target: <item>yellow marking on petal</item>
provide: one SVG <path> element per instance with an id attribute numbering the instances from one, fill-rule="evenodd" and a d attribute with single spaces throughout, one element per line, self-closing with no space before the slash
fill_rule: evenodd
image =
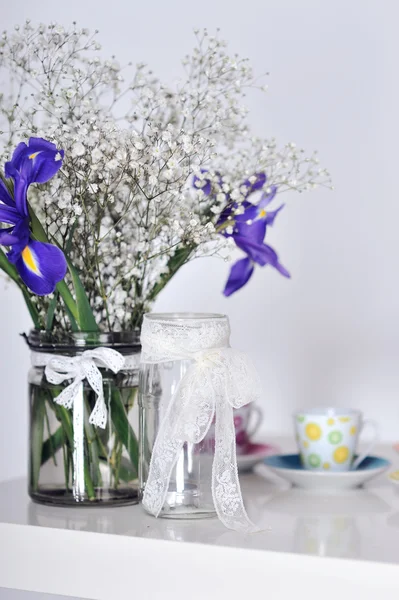
<path id="1" fill-rule="evenodd" d="M 268 212 L 264 209 L 261 209 L 260 213 L 259 211 L 259 216 L 262 218 L 266 217 L 267 213 Z"/>
<path id="2" fill-rule="evenodd" d="M 30 250 L 29 246 L 26 246 L 22 252 L 22 257 L 25 264 L 31 271 L 37 275 L 41 274 L 39 269 L 36 263 L 35 257 L 31 250 Z"/>
<path id="3" fill-rule="evenodd" d="M 39 152 L 31 153 L 33 154 L 29 155 L 29 159 L 33 159 L 41 152 L 37 151 Z"/>

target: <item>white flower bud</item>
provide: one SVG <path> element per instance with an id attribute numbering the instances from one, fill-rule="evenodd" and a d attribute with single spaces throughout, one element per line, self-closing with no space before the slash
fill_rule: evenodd
<path id="1" fill-rule="evenodd" d="M 73 145 L 71 154 L 73 158 L 79 157 L 84 155 L 86 151 L 84 145 L 80 142 L 78 142 Z"/>

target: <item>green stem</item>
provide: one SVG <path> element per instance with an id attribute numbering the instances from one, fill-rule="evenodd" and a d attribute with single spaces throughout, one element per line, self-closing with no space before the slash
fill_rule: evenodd
<path id="1" fill-rule="evenodd" d="M 46 324 L 46 331 L 51 331 L 53 326 L 55 312 L 56 308 L 59 298 L 59 294 L 58 290 L 55 290 L 54 295 L 49 305 L 47 313 Z"/>
<path id="2" fill-rule="evenodd" d="M 66 435 L 69 445 L 71 452 L 73 452 L 74 445 L 74 441 L 73 428 L 71 416 L 69 411 L 65 408 L 59 405 L 55 404 L 55 408 L 56 414 L 61 423 Z M 95 500 L 95 491 L 91 477 L 87 458 L 85 455 L 84 462 L 84 474 L 86 491 L 88 496 L 89 500 Z"/>
<path id="3" fill-rule="evenodd" d="M 73 327 L 79 319 L 78 308 L 69 289 L 64 280 L 58 283 L 56 287 L 67 308 L 68 316 L 72 316 L 71 323 Z M 43 227 L 30 205 L 28 205 L 31 222 L 32 235 L 39 241 L 46 243 L 50 242 Z"/>
<path id="4" fill-rule="evenodd" d="M 137 478 L 137 474 L 136 470 L 132 470 L 132 465 L 131 467 L 130 461 L 122 456 L 121 459 L 119 469 L 119 479 L 126 483 L 130 483 L 133 480 Z"/>
<path id="5" fill-rule="evenodd" d="M 31 423 L 30 456 L 31 465 L 30 472 L 30 482 L 32 491 L 37 491 L 39 481 L 43 447 L 44 418 L 45 412 L 45 408 L 44 401 L 40 393 L 37 394 L 33 392 L 31 407 Z"/>
<path id="6" fill-rule="evenodd" d="M 31 224 L 31 229 L 34 236 L 36 240 L 41 241 L 39 242 L 49 243 L 49 240 L 43 227 L 33 210 L 28 202 L 28 207 Z"/>
<path id="7" fill-rule="evenodd" d="M 49 449 L 50 455 L 53 459 L 54 465 L 57 466 L 56 453 L 55 445 L 54 445 L 53 441 L 53 437 L 51 434 L 50 424 L 48 414 L 45 403 L 44 404 L 44 411 L 45 419 L 48 435 L 48 439 L 44 443 L 42 449 L 41 461 L 41 465 L 43 464 L 44 446 L 45 444 L 49 446 Z"/>
<path id="8" fill-rule="evenodd" d="M 100 330 L 99 329 L 95 319 L 85 290 L 77 271 L 69 260 L 67 259 L 69 269 L 72 279 L 75 291 L 77 314 L 77 321 L 82 331 L 97 332 Z"/>
<path id="9" fill-rule="evenodd" d="M 94 429 L 96 437 L 96 439 L 99 449 L 99 456 L 104 459 L 107 460 L 108 454 L 107 448 L 105 446 L 100 436 L 99 429 L 100 428 L 96 427 Z"/>
<path id="10" fill-rule="evenodd" d="M 35 328 L 40 329 L 40 319 L 39 314 L 36 308 L 33 304 L 24 284 L 20 278 L 18 273 L 14 265 L 10 263 L 2 250 L 0 250 L 0 269 L 4 271 L 9 278 L 15 282 L 20 289 L 22 293 L 29 312 L 33 321 Z"/>
<path id="11" fill-rule="evenodd" d="M 91 477 L 90 471 L 87 460 L 85 460 L 84 467 L 84 473 L 86 492 L 89 500 L 91 501 L 95 500 L 96 496 L 95 488 L 94 488 Z"/>
<path id="12" fill-rule="evenodd" d="M 111 418 L 115 431 L 128 453 L 132 465 L 138 474 L 138 441 L 130 424 L 128 418 L 124 405 L 121 398 L 121 394 L 119 389 L 113 386 L 111 394 L 110 411 Z"/>
<path id="13" fill-rule="evenodd" d="M 88 447 L 88 454 L 91 460 L 90 470 L 94 486 L 99 487 L 102 485 L 102 480 L 100 468 L 99 455 L 99 448 L 95 428 L 89 421 L 90 408 L 88 400 L 85 393 L 84 420 L 85 434 Z"/>
<path id="14" fill-rule="evenodd" d="M 69 483 L 70 461 L 70 452 L 65 444 L 62 444 L 63 457 L 64 469 L 65 485 L 66 491 L 69 491 L 70 487 L 69 488 Z"/>
<path id="15" fill-rule="evenodd" d="M 149 295 L 148 300 L 150 301 L 154 300 L 167 284 L 170 280 L 177 272 L 189 259 L 191 255 L 195 248 L 194 246 L 186 246 L 177 249 L 173 255 L 169 260 L 167 264 L 168 269 L 167 273 L 161 275 L 160 279 L 157 284 L 153 287 Z"/>
<path id="16" fill-rule="evenodd" d="M 60 281 L 56 286 L 59 293 L 62 298 L 66 308 L 67 309 L 67 313 L 71 321 L 71 324 L 74 331 L 80 330 L 77 324 L 79 319 L 78 309 L 71 293 L 65 282 L 66 281 Z"/>
<path id="17" fill-rule="evenodd" d="M 119 487 L 121 459 L 122 457 L 123 446 L 120 440 L 117 440 L 115 443 L 110 463 L 112 461 L 111 465 L 113 470 L 114 480 L 114 486 L 116 490 Z"/>
<path id="18" fill-rule="evenodd" d="M 60 426 L 55 433 L 50 436 L 43 444 L 41 464 L 45 464 L 51 457 L 54 457 L 54 464 L 57 464 L 55 460 L 55 455 L 58 450 L 62 447 L 65 442 L 65 438 L 62 426 Z"/>

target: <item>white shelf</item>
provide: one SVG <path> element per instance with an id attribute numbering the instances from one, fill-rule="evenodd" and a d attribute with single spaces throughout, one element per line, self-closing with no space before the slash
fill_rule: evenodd
<path id="1" fill-rule="evenodd" d="M 377 593 L 385 600 L 399 598 L 399 488 L 390 483 L 385 476 L 370 482 L 365 489 L 324 495 L 292 489 L 260 464 L 255 473 L 241 475 L 242 489 L 250 517 L 258 524 L 271 530 L 255 534 L 243 535 L 225 529 L 218 520 L 182 521 L 151 518 L 138 506 L 119 508 L 58 508 L 33 504 L 26 494 L 26 480 L 16 480 L 0 484 L 0 587 L 11 588 L 101 600 L 115 600 L 140 597 L 150 600 L 186 597 L 190 600 L 246 598 L 261 594 L 271 600 L 291 597 L 307 590 L 307 598 L 359 598 L 374 598 Z M 376 452 L 391 459 L 399 470 L 399 458 L 386 446 Z"/>

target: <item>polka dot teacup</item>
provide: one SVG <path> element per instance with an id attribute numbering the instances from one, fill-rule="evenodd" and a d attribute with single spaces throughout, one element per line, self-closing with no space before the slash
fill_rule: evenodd
<path id="1" fill-rule="evenodd" d="M 347 471 L 356 468 L 371 450 L 377 440 L 377 427 L 373 422 L 363 420 L 362 412 L 350 409 L 317 408 L 298 412 L 294 416 L 294 421 L 298 446 L 303 468 L 320 471 Z M 366 424 L 373 426 L 373 440 L 369 445 L 366 452 L 356 458 L 356 450 L 360 433 Z"/>

